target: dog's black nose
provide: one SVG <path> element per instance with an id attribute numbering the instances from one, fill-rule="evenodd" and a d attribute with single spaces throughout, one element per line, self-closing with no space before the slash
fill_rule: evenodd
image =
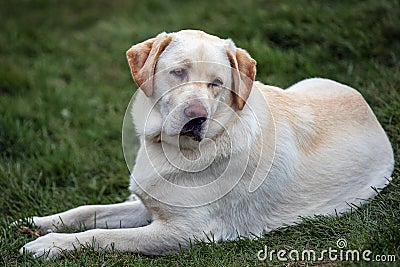
<path id="1" fill-rule="evenodd" d="M 186 135 L 184 136 L 194 137 L 195 140 L 200 141 L 201 139 L 201 132 L 204 122 L 208 119 L 205 117 L 198 117 L 196 118 L 195 118 L 186 123 L 181 130 L 180 135 Z"/>

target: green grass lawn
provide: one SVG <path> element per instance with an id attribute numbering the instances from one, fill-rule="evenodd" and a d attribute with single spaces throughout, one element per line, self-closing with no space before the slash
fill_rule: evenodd
<path id="1" fill-rule="evenodd" d="M 368 0 L 320 1 L 314 0 L 236 1 L 166 1 L 160 0 L 136 1 L 128 0 L 102 1 L 0 0 L 0 266 L 244 266 L 261 264 L 304 265 L 310 264 L 325 265 L 344 264 L 339 261 L 301 262 L 258 261 L 256 253 L 267 245 L 269 249 L 321 250 L 336 247 L 338 238 L 346 238 L 349 249 L 370 250 L 375 254 L 395 255 L 399 265 L 400 259 L 400 5 L 398 0 Z M 131 254 L 94 252 L 89 248 L 58 260 L 48 262 L 17 253 L 19 248 L 35 238 L 30 231 L 8 227 L 13 220 L 34 215 L 47 215 L 85 204 L 122 202 L 129 194 L 127 190 L 129 172 L 123 157 L 121 143 L 121 131 L 124 112 L 136 88 L 131 78 L 124 52 L 132 45 L 153 36 L 162 31 L 175 31 L 186 28 L 199 29 L 221 37 L 233 39 L 239 47 L 245 48 L 258 62 L 257 80 L 284 88 L 306 77 L 324 77 L 333 79 L 358 89 L 370 104 L 391 140 L 396 158 L 396 166 L 392 183 L 369 204 L 340 217 L 319 217 L 305 219 L 301 224 L 273 231 L 258 241 L 242 240 L 220 244 L 196 244 L 186 253 L 179 253 L 164 257 L 149 257 Z M 365 262 L 356 262 L 360 265 L 372 264 Z"/>

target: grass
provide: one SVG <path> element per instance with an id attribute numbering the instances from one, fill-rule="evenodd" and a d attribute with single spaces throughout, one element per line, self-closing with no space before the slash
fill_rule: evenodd
<path id="1" fill-rule="evenodd" d="M 350 249 L 371 250 L 375 254 L 393 254 L 400 261 L 400 29 L 400 3 L 396 0 L 334 1 L 292 0 L 260 1 L 173 1 L 151 0 L 142 2 L 125 0 L 107 1 L 83 0 L 79 1 L 22 0 L 18 1 L 0 1 L 0 138 L 0 266 L 245 266 L 262 264 L 299 266 L 308 265 L 335 265 L 339 264 L 376 265 L 380 263 L 327 261 L 313 263 L 309 261 L 289 262 L 258 262 L 256 254 L 266 245 L 271 249 L 312 249 L 319 251 L 331 247 L 336 248 L 336 239 L 345 238 Z M 308 218 L 298 225 L 279 229 L 256 241 L 242 240 L 220 244 L 199 244 L 192 246 L 187 253 L 179 253 L 164 257 L 152 257 L 114 252 L 110 253 L 94 252 L 89 248 L 58 260 L 47 262 L 19 254 L 18 250 L 25 243 L 34 239 L 31 232 L 8 227 L 11 221 L 28 216 L 53 214 L 83 204 L 122 202 L 128 195 L 128 172 L 121 149 L 121 129 L 124 112 L 136 88 L 131 79 L 124 53 L 130 46 L 164 31 L 174 31 L 185 28 L 201 29 L 224 38 L 232 38 L 238 46 L 246 49 L 258 62 L 257 79 L 272 85 L 286 87 L 304 78 L 316 76 L 330 78 L 359 89 L 371 106 L 392 142 L 396 159 L 396 166 L 392 183 L 369 204 L 340 217 L 324 217 Z"/>

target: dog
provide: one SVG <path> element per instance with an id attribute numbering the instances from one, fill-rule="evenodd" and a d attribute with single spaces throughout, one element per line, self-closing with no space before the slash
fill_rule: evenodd
<path id="1" fill-rule="evenodd" d="M 328 79 L 314 78 L 303 80 L 284 90 L 255 81 L 256 62 L 245 50 L 236 47 L 230 39 L 223 39 L 195 30 L 184 30 L 174 33 L 161 33 L 155 37 L 133 46 L 126 53 L 132 76 L 139 87 L 133 103 L 132 116 L 141 143 L 130 179 L 130 190 L 133 195 L 132 201 L 109 205 L 86 205 L 58 214 L 42 217 L 32 217 L 31 221 L 47 234 L 23 246 L 20 252 L 30 252 L 36 257 L 53 258 L 89 243 L 94 248 L 152 255 L 162 255 L 186 249 L 193 240 L 218 242 L 242 237 L 255 238 L 281 226 L 299 222 L 301 217 L 340 214 L 350 209 L 351 204 L 360 205 L 368 200 L 389 183 L 394 166 L 393 152 L 390 142 L 371 109 L 361 95 L 353 88 Z M 63 227 L 78 227 L 83 225 L 89 230 L 77 233 L 55 233 Z"/>

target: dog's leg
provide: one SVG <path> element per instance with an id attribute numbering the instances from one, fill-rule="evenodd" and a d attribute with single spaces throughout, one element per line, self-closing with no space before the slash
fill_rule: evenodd
<path id="1" fill-rule="evenodd" d="M 36 225 L 39 226 L 44 233 L 52 232 L 56 232 L 60 229 L 65 228 L 73 228 L 84 227 L 85 229 L 102 228 L 106 229 L 125 228 L 133 228 L 143 226 L 149 224 L 152 219 L 151 214 L 139 199 L 135 201 L 130 201 L 117 204 L 103 205 L 88 205 L 82 206 L 63 212 L 49 216 L 39 217 L 36 216 L 29 219 Z"/>
<path id="2" fill-rule="evenodd" d="M 116 250 L 124 252 L 133 252 L 151 255 L 160 255 L 175 251 L 180 251 L 178 249 L 187 247 L 189 243 L 189 238 L 193 238 L 194 232 L 185 230 L 184 226 L 178 227 L 156 221 L 148 225 L 143 227 L 127 229 L 97 229 L 89 230 L 84 232 L 68 234 L 62 233 L 52 233 L 41 237 L 25 245 L 20 251 L 22 253 L 26 252 L 31 253 L 36 257 L 54 258 L 62 254 L 63 252 L 81 248 L 81 245 L 87 245 L 92 246 L 96 250 L 104 249 L 107 250 Z"/>

